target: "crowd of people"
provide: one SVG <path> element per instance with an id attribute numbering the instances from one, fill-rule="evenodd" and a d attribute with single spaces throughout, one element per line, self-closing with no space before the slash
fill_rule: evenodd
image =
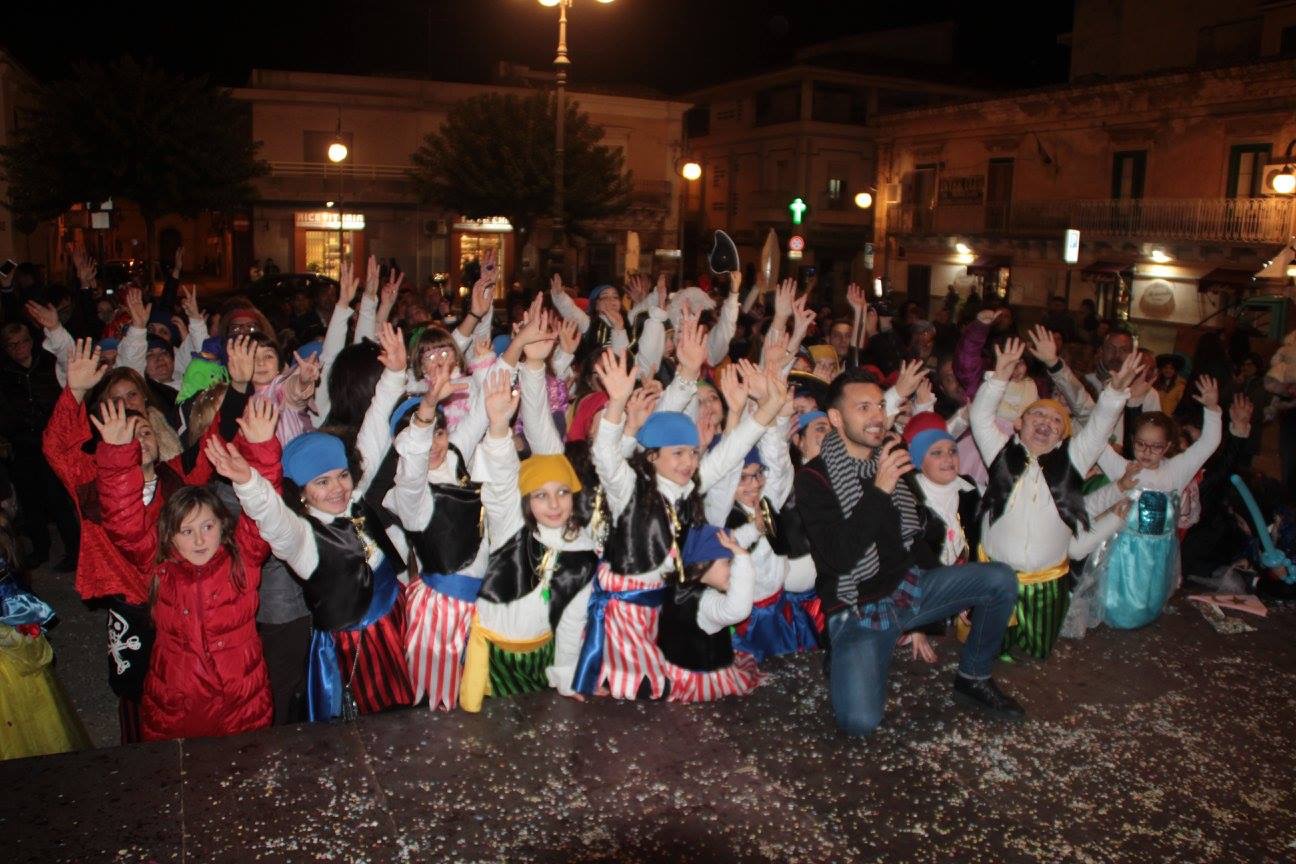
<path id="1" fill-rule="evenodd" d="M 934 663 L 933 639 L 962 642 L 954 699 L 997 718 L 1020 719 L 1025 709 L 991 677 L 996 662 L 1048 658 L 1060 635 L 1081 639 L 1092 626 L 1146 627 L 1185 582 L 1285 598 L 1287 570 L 1264 551 L 1296 545 L 1291 496 L 1296 484 L 1296 337 L 1265 362 L 1231 329 L 1206 333 L 1193 356 L 1149 353 L 1126 326 L 1056 302 L 1028 329 L 998 297 L 953 292 L 933 311 L 848 286 L 841 309 L 790 279 L 774 284 L 743 277 L 734 252 L 716 273 L 672 292 L 666 275 L 577 291 L 556 275 L 542 291 L 500 290 L 494 257 L 485 253 L 463 300 L 408 286 L 398 268 L 377 263 L 260 308 L 241 295 L 204 307 L 177 256 L 156 297 L 148 284 L 102 288 L 91 259 L 76 250 L 68 285 L 49 284 L 24 264 L 1 283 L 0 433 L 5 441 L 0 559 L 0 702 L 21 721 L 0 732 L 6 756 L 84 746 L 85 736 L 51 672 L 47 629 L 56 619 L 30 575 L 72 573 L 80 598 L 105 613 L 108 668 L 124 742 L 233 734 L 275 724 L 344 719 L 406 706 L 479 712 L 485 700 L 552 689 L 563 697 L 705 701 L 751 693 L 771 657 L 820 650 L 835 721 L 849 735 L 867 735 L 883 721 L 888 669 L 897 649 Z M 1281 479 L 1251 470 L 1266 422 L 1280 424 Z M 1237 474 L 1260 509 L 1258 525 L 1230 480 Z M 53 524 L 66 557 L 50 562 Z"/>

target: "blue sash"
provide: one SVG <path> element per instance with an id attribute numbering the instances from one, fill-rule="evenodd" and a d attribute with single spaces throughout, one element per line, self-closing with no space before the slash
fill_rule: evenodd
<path id="1" fill-rule="evenodd" d="M 798 648 L 794 626 L 786 609 L 789 605 L 785 594 L 781 591 L 776 601 L 764 606 L 754 606 L 746 623 L 745 633 L 740 633 L 737 627 L 732 630 L 732 642 L 734 650 L 749 653 L 759 664 L 768 656 L 779 656 L 795 652 Z"/>
<path id="2" fill-rule="evenodd" d="M 610 591 L 604 588 L 596 575 L 593 581 L 588 607 L 588 616 L 585 637 L 573 679 L 573 690 L 584 695 L 592 695 L 598 684 L 602 668 L 605 643 L 605 620 L 608 603 L 612 600 L 648 607 L 661 607 L 666 595 L 666 588 L 640 589 L 621 591 Z"/>
<path id="3" fill-rule="evenodd" d="M 474 603 L 481 589 L 482 579 L 462 574 L 423 573 L 420 577 L 426 586 L 439 593 L 466 603 Z"/>
<path id="4" fill-rule="evenodd" d="M 818 629 L 814 619 L 803 605 L 818 598 L 815 588 L 800 592 L 784 592 L 784 599 L 792 608 L 792 622 L 796 647 L 798 651 L 813 650 L 820 648 Z"/>
<path id="5" fill-rule="evenodd" d="M 342 679 L 333 632 L 313 629 L 308 657 L 307 678 L 307 699 L 308 719 L 312 722 L 331 720 L 341 715 L 344 684 Z M 367 629 L 390 612 L 396 601 L 401 587 L 392 564 L 385 558 L 374 572 L 374 590 L 370 605 L 362 619 L 355 625 L 341 630 L 355 632 Z"/>

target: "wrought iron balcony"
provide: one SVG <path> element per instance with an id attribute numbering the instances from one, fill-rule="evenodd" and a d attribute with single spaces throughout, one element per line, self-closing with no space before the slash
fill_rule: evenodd
<path id="1" fill-rule="evenodd" d="M 1027 200 L 981 205 L 940 205 L 933 207 L 901 206 L 891 224 L 893 234 L 942 234 L 946 233 L 1032 235 L 1055 234 L 1074 227 L 1087 236 L 1145 240 L 1283 243 L 1292 232 L 1293 203 L 1291 198 L 1272 198 Z"/>

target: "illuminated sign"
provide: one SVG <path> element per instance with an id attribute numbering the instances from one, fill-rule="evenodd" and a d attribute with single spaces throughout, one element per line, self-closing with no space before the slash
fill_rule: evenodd
<path id="1" fill-rule="evenodd" d="M 333 210 L 295 212 L 295 226 L 301 228 L 328 230 L 365 230 L 365 219 L 363 214 L 355 213 L 348 213 L 342 214 L 340 226 L 337 212 Z"/>
<path id="2" fill-rule="evenodd" d="M 788 208 L 791 214 L 793 224 L 798 225 L 802 224 L 804 214 L 808 208 L 808 206 L 801 197 L 796 197 L 789 203 Z"/>
<path id="3" fill-rule="evenodd" d="M 502 216 L 486 217 L 479 219 L 472 219 L 461 216 L 453 225 L 453 229 L 457 231 L 477 233 L 511 233 L 514 229 L 508 219 Z"/>
<path id="4" fill-rule="evenodd" d="M 788 247 L 790 251 L 797 252 L 803 251 L 805 247 L 805 241 L 803 237 L 799 235 L 793 235 L 789 240 Z"/>
<path id="5" fill-rule="evenodd" d="M 1064 236 L 1063 259 L 1064 263 L 1071 264 L 1077 263 L 1080 249 L 1080 231 L 1076 229 L 1066 229 Z"/>

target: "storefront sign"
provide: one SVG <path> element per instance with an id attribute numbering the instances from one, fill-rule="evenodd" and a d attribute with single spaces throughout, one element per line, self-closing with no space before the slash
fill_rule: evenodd
<path id="1" fill-rule="evenodd" d="M 484 233 L 510 233 L 514 230 L 507 218 L 502 216 L 486 217 L 479 219 L 471 219 L 461 216 L 453 225 L 454 230 L 463 232 Z"/>
<path id="2" fill-rule="evenodd" d="M 316 211 L 298 212 L 294 214 L 296 227 L 301 228 L 328 230 L 364 230 L 365 226 L 364 214 L 348 213 L 342 214 L 340 226 L 338 214 L 335 210 Z"/>
<path id="3" fill-rule="evenodd" d="M 985 175 L 965 175 L 963 176 L 942 176 L 939 181 L 939 203 L 950 205 L 978 205 L 983 202 L 985 187 Z"/>
<path id="4" fill-rule="evenodd" d="M 1067 229 L 1064 234 L 1063 255 L 1063 259 L 1064 263 L 1071 264 L 1077 263 L 1080 249 L 1080 231 L 1076 229 Z"/>

